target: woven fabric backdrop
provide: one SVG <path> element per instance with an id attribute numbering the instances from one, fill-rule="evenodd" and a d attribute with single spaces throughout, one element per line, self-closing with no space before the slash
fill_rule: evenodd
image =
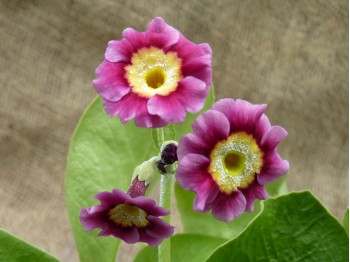
<path id="1" fill-rule="evenodd" d="M 63 186 L 67 153 L 71 136 L 84 109 L 96 95 L 91 83 L 95 76 L 94 71 L 102 60 L 107 43 L 110 39 L 120 39 L 123 28 L 132 27 L 142 32 L 153 17 L 160 16 L 194 42 L 209 42 L 213 51 L 213 78 L 218 99 L 226 97 L 241 98 L 257 103 L 268 103 L 267 113 L 272 123 L 284 126 L 290 134 L 278 149 L 281 155 L 290 161 L 291 168 L 288 180 L 290 190 L 301 190 L 309 187 L 340 220 L 348 203 L 348 6 L 348 1 L 297 1 L 258 1 L 254 0 L 234 1 L 225 0 L 149 1 L 118 1 L 106 0 L 14 1 L 1 0 L 0 5 L 0 73 L 1 85 L 0 108 L 0 226 L 34 244 L 54 254 L 63 261 L 78 261 L 68 219 Z M 131 252 L 120 260 L 127 261 L 132 256 Z"/>

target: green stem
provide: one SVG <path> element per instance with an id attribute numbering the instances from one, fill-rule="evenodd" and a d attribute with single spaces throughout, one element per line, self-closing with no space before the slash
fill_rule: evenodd
<path id="1" fill-rule="evenodd" d="M 159 128 L 155 129 L 157 130 L 157 136 L 159 148 L 161 147 L 163 142 L 165 141 L 165 137 L 164 130 L 163 128 Z"/>
<path id="2" fill-rule="evenodd" d="M 162 174 L 161 176 L 160 189 L 160 198 L 159 205 L 165 209 L 170 211 L 171 209 L 172 193 L 173 183 L 173 179 L 174 175 L 172 174 Z M 166 238 L 158 247 L 158 262 L 170 262 L 171 260 L 170 254 L 171 248 L 170 238 Z M 157 129 L 157 133 L 158 141 L 161 146 L 164 141 L 164 132 L 163 128 L 159 128 L 161 129 Z M 164 220 L 168 223 L 170 223 L 171 217 L 169 214 L 168 216 L 164 217 Z"/>
<path id="3" fill-rule="evenodd" d="M 171 210 L 171 206 L 173 181 L 173 174 L 163 174 L 165 175 L 161 175 L 160 194 L 160 206 L 167 210 Z M 171 246 L 170 238 L 166 238 L 158 247 L 158 262 L 170 262 L 171 260 L 170 256 Z M 164 217 L 164 220 L 168 223 L 170 223 L 171 217 L 169 214 L 168 216 Z"/>

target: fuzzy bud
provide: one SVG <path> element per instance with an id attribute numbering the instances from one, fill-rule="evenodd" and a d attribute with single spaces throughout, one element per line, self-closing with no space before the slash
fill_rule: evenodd
<path id="1" fill-rule="evenodd" d="M 145 195 L 145 193 L 150 183 L 151 183 L 156 172 L 156 166 L 159 159 L 159 157 L 152 157 L 152 158 L 144 162 L 135 168 L 133 173 L 132 180 L 131 184 L 129 188 L 128 193 L 133 198 L 138 196 Z"/>

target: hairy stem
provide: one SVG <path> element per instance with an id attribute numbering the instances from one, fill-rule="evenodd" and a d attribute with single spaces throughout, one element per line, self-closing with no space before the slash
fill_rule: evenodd
<path id="1" fill-rule="evenodd" d="M 170 211 L 171 209 L 172 193 L 173 183 L 173 179 L 174 175 L 166 173 L 161 175 L 160 190 L 160 198 L 159 205 L 165 209 Z M 171 260 L 170 255 L 171 247 L 170 238 L 166 238 L 158 247 L 158 262 L 170 262 Z M 164 142 L 164 128 L 159 128 L 161 129 L 157 129 L 157 133 L 158 141 L 160 145 Z M 171 215 L 169 215 L 163 218 L 168 223 L 170 223 L 171 219 Z"/>

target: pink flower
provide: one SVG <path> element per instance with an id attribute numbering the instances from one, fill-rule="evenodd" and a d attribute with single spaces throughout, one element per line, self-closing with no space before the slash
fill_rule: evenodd
<path id="1" fill-rule="evenodd" d="M 267 105 L 253 105 L 243 100 L 223 99 L 214 104 L 211 109 L 200 115 L 192 125 L 194 132 L 182 137 L 179 143 L 177 152 L 179 161 L 179 165 L 176 175 L 177 182 L 185 189 L 194 191 L 196 195 L 193 206 L 196 211 L 206 212 L 211 210 L 214 217 L 223 221 L 230 221 L 239 216 L 245 211 L 251 212 L 254 208 L 253 203 L 255 199 L 266 199 L 268 195 L 264 186 L 282 176 L 289 170 L 289 162 L 281 159 L 276 150 L 277 145 L 287 136 L 287 132 L 280 126 L 272 126 L 264 113 Z"/>
<path id="2" fill-rule="evenodd" d="M 81 222 L 85 230 L 89 232 L 97 228 L 102 229 L 98 236 L 113 236 L 123 240 L 127 243 L 132 244 L 138 242 L 145 242 L 152 246 L 159 245 L 163 239 L 171 236 L 174 232 L 174 228 L 158 217 L 170 214 L 166 210 L 156 205 L 155 200 L 143 196 L 139 196 L 134 198 L 118 189 L 115 189 L 111 192 L 100 192 L 94 197 L 99 200 L 101 204 L 90 208 L 85 208 L 81 210 L 80 215 Z M 133 191 L 136 188 L 134 184 Z"/>
<path id="3" fill-rule="evenodd" d="M 177 30 L 165 23 L 162 18 L 157 17 L 151 21 L 146 32 L 139 32 L 129 28 L 124 30 L 122 40 L 109 42 L 105 55 L 105 59 L 96 70 L 98 78 L 93 81 L 94 87 L 102 98 L 105 110 L 111 117 L 118 116 L 123 124 L 134 118 L 137 126 L 144 127 L 162 127 L 169 123 L 179 123 L 185 120 L 186 112 L 197 113 L 204 105 L 205 99 L 209 92 L 212 77 L 211 62 L 211 47 L 207 44 L 196 44 L 189 41 Z"/>

